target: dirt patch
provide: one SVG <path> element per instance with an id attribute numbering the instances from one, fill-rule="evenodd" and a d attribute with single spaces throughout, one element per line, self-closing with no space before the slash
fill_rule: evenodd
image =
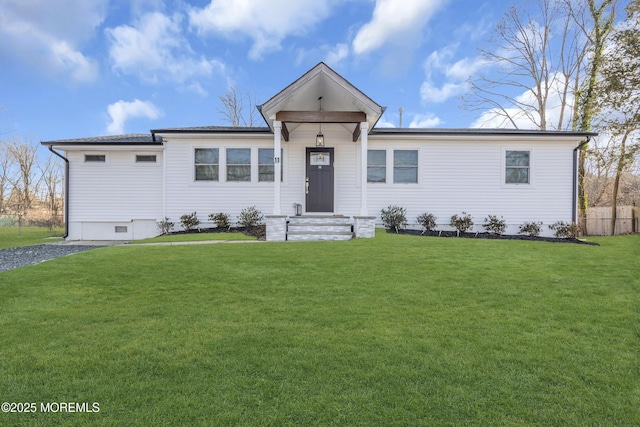
<path id="1" fill-rule="evenodd" d="M 266 240 L 266 225 L 259 225 L 252 227 L 241 227 L 217 228 L 219 227 L 194 229 L 187 231 L 178 231 L 169 233 L 169 235 L 194 234 L 211 233 L 230 233 L 237 232 L 242 233 L 246 235 L 255 237 L 259 240 Z"/>

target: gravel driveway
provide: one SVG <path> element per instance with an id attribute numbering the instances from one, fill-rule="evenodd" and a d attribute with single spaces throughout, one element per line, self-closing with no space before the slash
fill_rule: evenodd
<path id="1" fill-rule="evenodd" d="M 56 242 L 36 245 L 5 249 L 0 250 L 0 272 L 20 267 L 39 263 L 45 261 L 72 254 L 102 247 L 109 245 L 107 244 L 94 244 L 96 245 L 75 244 L 67 242 Z"/>

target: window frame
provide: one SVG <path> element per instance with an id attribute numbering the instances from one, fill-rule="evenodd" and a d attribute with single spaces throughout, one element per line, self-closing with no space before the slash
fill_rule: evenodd
<path id="1" fill-rule="evenodd" d="M 412 149 L 404 149 L 394 148 L 392 157 L 391 161 L 392 167 L 392 172 L 393 184 L 411 185 L 415 185 L 419 184 L 420 180 L 419 169 L 420 171 L 420 151 L 418 148 Z M 396 153 L 404 151 L 411 152 L 416 152 L 416 161 L 415 166 L 396 165 Z M 396 169 L 415 169 L 415 181 L 407 182 L 398 181 L 396 178 Z"/>
<path id="2" fill-rule="evenodd" d="M 136 153 L 135 155 L 134 153 L 134 163 L 137 165 L 155 165 L 158 163 L 157 154 Z M 153 157 L 153 160 L 140 160 L 141 157 L 145 157 L 148 158 Z"/>
<path id="3" fill-rule="evenodd" d="M 273 170 L 270 175 L 274 176 L 275 172 L 275 166 L 273 152 L 274 154 L 274 148 L 266 147 L 258 147 L 257 154 L 257 181 L 264 183 L 273 183 L 275 179 L 267 180 L 260 179 L 262 174 L 260 170 L 261 167 L 266 166 L 273 168 Z M 273 153 L 270 158 L 271 159 L 269 163 L 260 163 L 260 154 L 261 150 L 269 150 Z M 284 154 L 284 150 L 285 149 L 281 148 L 280 163 L 281 166 L 280 170 L 281 174 L 280 179 L 280 183 L 284 182 L 284 164 L 283 160 Z"/>
<path id="4" fill-rule="evenodd" d="M 532 171 L 533 155 L 533 150 L 526 148 L 504 148 L 502 156 L 502 184 L 509 187 L 516 186 L 531 186 L 533 181 Z M 525 166 L 513 165 L 509 165 L 507 159 L 507 155 L 511 152 L 523 152 L 528 154 L 528 164 Z M 527 182 L 508 182 L 509 174 L 507 171 L 513 169 L 527 170 Z"/>
<path id="5" fill-rule="evenodd" d="M 225 150 L 225 163 L 226 169 L 225 173 L 226 177 L 226 182 L 252 182 L 252 148 L 247 148 L 227 147 Z M 230 151 L 248 151 L 248 163 L 230 163 Z M 230 169 L 234 167 L 240 167 L 244 168 L 248 171 L 248 175 L 244 175 L 249 179 L 230 179 Z"/>
<path id="6" fill-rule="evenodd" d="M 386 149 L 367 149 L 367 184 L 387 184 L 387 171 L 388 165 L 387 167 L 388 158 Z M 384 155 L 384 162 L 380 164 L 376 164 L 372 165 L 369 161 L 369 152 L 382 152 Z M 370 179 L 369 172 L 370 168 L 375 168 L 380 169 L 381 167 L 384 171 L 382 180 L 375 181 Z"/>
<path id="7" fill-rule="evenodd" d="M 83 154 L 83 163 L 86 164 L 107 164 L 107 155 L 108 154 L 104 153 L 96 154 L 98 153 L 86 154 L 87 153 Z M 101 157 L 102 159 L 101 160 L 95 159 L 89 160 L 88 158 L 90 157 L 97 158 Z"/>
<path id="8" fill-rule="evenodd" d="M 220 161 L 221 149 L 218 147 L 194 147 L 193 152 L 193 166 L 194 164 L 193 173 L 193 182 L 220 182 Z M 217 153 L 217 163 L 197 163 L 197 154 L 198 150 L 215 150 Z M 215 179 L 198 179 L 198 175 L 197 171 L 198 166 L 216 166 L 216 174 Z"/>

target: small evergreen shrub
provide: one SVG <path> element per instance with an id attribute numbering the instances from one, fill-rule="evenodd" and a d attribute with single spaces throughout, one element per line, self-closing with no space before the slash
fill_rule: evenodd
<path id="1" fill-rule="evenodd" d="M 172 230 L 175 224 L 174 223 L 170 221 L 168 217 L 165 217 L 164 220 L 159 221 L 157 225 L 161 235 L 165 235 L 170 233 Z"/>
<path id="2" fill-rule="evenodd" d="M 450 225 L 456 229 L 460 233 L 464 233 L 470 231 L 473 227 L 474 223 L 471 216 L 465 212 L 462 212 L 462 215 L 453 215 L 450 220 Z"/>
<path id="3" fill-rule="evenodd" d="M 575 222 L 568 224 L 563 221 L 559 221 L 550 226 L 549 224 L 549 229 L 555 232 L 554 235 L 559 238 L 577 238 L 579 234 L 579 228 Z"/>
<path id="4" fill-rule="evenodd" d="M 215 223 L 217 228 L 230 228 L 229 215 L 225 213 L 221 212 L 219 212 L 214 214 L 210 214 L 208 218 L 209 220 L 214 222 Z"/>
<path id="5" fill-rule="evenodd" d="M 426 231 L 431 231 L 435 229 L 437 224 L 436 223 L 437 217 L 434 215 L 430 213 L 423 213 L 417 217 L 417 221 L 425 230 Z"/>
<path id="6" fill-rule="evenodd" d="M 194 212 L 190 214 L 185 214 L 180 217 L 180 220 L 181 224 L 185 231 L 189 232 L 193 229 L 197 228 L 200 223 L 196 212 Z"/>
<path id="7" fill-rule="evenodd" d="M 381 210 L 381 218 L 386 229 L 395 230 L 397 234 L 399 229 L 407 226 L 406 211 L 404 208 L 395 205 L 391 205 L 384 209 Z"/>
<path id="8" fill-rule="evenodd" d="M 501 216 L 499 220 L 496 215 L 488 215 L 488 217 L 484 219 L 485 223 L 481 226 L 488 232 L 493 234 L 500 235 L 504 234 L 506 227 L 506 221 Z"/>
<path id="9" fill-rule="evenodd" d="M 541 222 L 525 222 L 520 226 L 519 230 L 519 234 L 523 234 L 527 235 L 531 237 L 538 237 L 541 231 L 541 226 L 544 224 Z"/>
<path id="10" fill-rule="evenodd" d="M 243 209 L 238 217 L 238 225 L 248 228 L 254 227 L 261 224 L 263 219 L 263 216 L 259 210 L 254 206 L 252 206 L 247 208 Z"/>

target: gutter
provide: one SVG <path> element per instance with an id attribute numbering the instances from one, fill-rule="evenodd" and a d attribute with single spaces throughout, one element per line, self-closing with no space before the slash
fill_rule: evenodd
<path id="1" fill-rule="evenodd" d="M 55 155 L 60 158 L 65 162 L 65 179 L 64 202 L 64 211 L 65 229 L 65 233 L 62 238 L 67 238 L 69 234 L 69 160 L 59 153 L 54 150 L 52 145 L 48 145 L 48 149 Z"/>
<path id="2" fill-rule="evenodd" d="M 591 141 L 591 136 L 587 135 L 585 140 L 580 143 L 573 151 L 573 184 L 572 207 L 572 222 L 577 224 L 578 220 L 577 216 L 578 210 L 578 205 L 579 201 L 577 200 L 578 196 L 578 151 L 581 149 Z"/>

